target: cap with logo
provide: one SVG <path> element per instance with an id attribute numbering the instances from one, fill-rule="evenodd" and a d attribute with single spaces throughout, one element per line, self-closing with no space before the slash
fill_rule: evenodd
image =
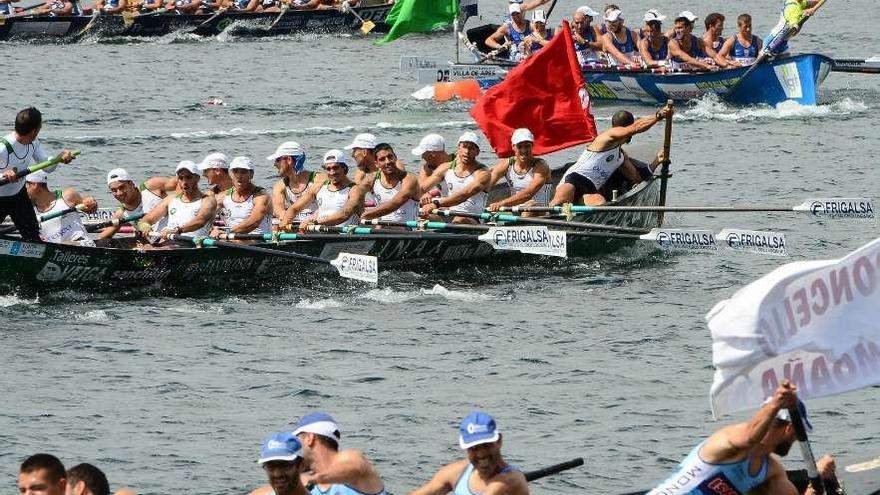
<path id="1" fill-rule="evenodd" d="M 519 128 L 514 131 L 512 135 L 511 141 L 514 146 L 520 143 L 525 142 L 534 142 L 534 137 L 532 133 L 529 129 L 525 128 Z"/>
<path id="2" fill-rule="evenodd" d="M 509 6 L 509 13 L 513 14 L 514 13 L 522 13 L 522 7 L 520 3 L 510 3 Z"/>
<path id="3" fill-rule="evenodd" d="M 262 465 L 268 462 L 275 461 L 293 461 L 301 456 L 301 444 L 294 434 L 290 432 L 282 432 L 270 435 L 264 442 L 258 463 Z"/>
<path id="4" fill-rule="evenodd" d="M 255 170 L 255 165 L 251 158 L 244 156 L 238 156 L 233 158 L 229 165 L 229 170 L 238 169 L 247 170 L 251 171 Z"/>
<path id="5" fill-rule="evenodd" d="M 459 144 L 467 142 L 475 144 L 479 148 L 480 144 L 480 140 L 476 133 L 469 131 L 467 131 L 460 136 L 457 142 Z"/>
<path id="6" fill-rule="evenodd" d="M 377 141 L 375 135 L 368 133 L 357 134 L 352 143 L 345 147 L 346 150 L 359 149 L 372 149 L 376 147 Z"/>
<path id="7" fill-rule="evenodd" d="M 644 16 L 644 22 L 657 21 L 662 21 L 666 19 L 666 16 L 662 15 L 659 10 L 653 9 L 647 11 Z"/>
<path id="8" fill-rule="evenodd" d="M 345 153 L 340 150 L 336 149 L 332 149 L 325 153 L 323 160 L 323 164 L 336 163 L 344 164 L 347 168 L 349 166 L 349 162 L 347 157 Z"/>
<path id="9" fill-rule="evenodd" d="M 623 19 L 622 11 L 618 9 L 614 9 L 605 13 L 604 19 L 607 21 L 612 22 Z"/>
<path id="10" fill-rule="evenodd" d="M 182 160 L 177 166 L 174 173 L 178 173 L 183 170 L 186 170 L 190 172 L 195 175 L 200 175 L 199 166 L 191 160 Z"/>
<path id="11" fill-rule="evenodd" d="M 202 170 L 213 169 L 211 168 L 220 169 L 228 169 L 229 157 L 223 153 L 216 152 L 208 155 L 203 159 L 199 166 Z"/>
<path id="12" fill-rule="evenodd" d="M 30 173 L 26 176 L 25 180 L 26 182 L 47 184 L 48 180 L 48 174 L 42 170 L 41 170 Z"/>
<path id="13" fill-rule="evenodd" d="M 329 414 L 317 411 L 305 415 L 299 420 L 293 433 L 294 436 L 305 432 L 312 433 L 340 441 L 341 437 L 338 424 Z"/>
<path id="14" fill-rule="evenodd" d="M 599 15 L 599 13 L 590 7 L 586 5 L 579 7 L 575 12 L 580 13 L 586 16 L 593 17 L 595 17 Z"/>
<path id="15" fill-rule="evenodd" d="M 445 151 L 445 140 L 441 135 L 432 133 L 423 137 L 416 148 L 412 149 L 412 154 L 416 156 L 420 156 L 426 152 L 439 151 Z"/>
<path id="16" fill-rule="evenodd" d="M 537 22 L 546 23 L 546 19 L 545 14 L 543 10 L 538 9 L 533 12 L 533 22 Z"/>
<path id="17" fill-rule="evenodd" d="M 803 421 L 805 428 L 808 433 L 812 433 L 812 426 L 808 419 L 806 407 L 804 403 L 799 398 L 797 401 L 797 408 Z M 780 409 L 777 413 L 776 417 L 778 420 L 787 422 L 791 423 L 791 417 L 788 409 Z"/>
<path id="18" fill-rule="evenodd" d="M 462 449 L 468 449 L 481 444 L 498 442 L 500 436 L 494 418 L 485 412 L 475 411 L 463 419 L 460 425 L 460 433 L 459 444 Z"/>
<path id="19" fill-rule="evenodd" d="M 698 18 L 695 14 L 690 11 L 682 11 L 678 16 L 678 18 L 684 18 L 688 20 L 688 21 L 692 23 L 693 22 Z"/>
<path id="20" fill-rule="evenodd" d="M 122 168 L 116 168 L 108 172 L 107 179 L 107 183 L 109 187 L 113 182 L 122 181 L 130 181 L 132 180 L 126 170 Z"/>
<path id="21" fill-rule="evenodd" d="M 279 158 L 287 156 L 294 157 L 304 155 L 304 151 L 298 142 L 288 141 L 279 145 L 274 153 L 266 158 L 269 161 L 274 161 Z"/>

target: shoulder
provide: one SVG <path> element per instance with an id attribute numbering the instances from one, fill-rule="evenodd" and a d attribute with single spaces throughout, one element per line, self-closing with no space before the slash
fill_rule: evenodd
<path id="1" fill-rule="evenodd" d="M 445 481 L 454 487 L 454 485 L 457 481 L 464 473 L 469 463 L 467 459 L 463 459 L 448 464 L 444 466 L 436 473 L 435 477 Z"/>
<path id="2" fill-rule="evenodd" d="M 272 188 L 274 193 L 275 192 L 277 193 L 282 191 L 286 187 L 286 185 L 283 180 L 284 179 L 279 179 L 274 183 Z"/>
<path id="3" fill-rule="evenodd" d="M 70 187 L 63 190 L 62 195 L 63 200 L 71 205 L 69 206 L 75 206 L 75 203 L 79 201 L 82 197 L 79 191 L 74 188 Z"/>
<path id="4" fill-rule="evenodd" d="M 273 493 L 274 491 L 271 487 L 270 485 L 264 485 L 250 492 L 248 495 L 269 495 Z"/>
<path id="5" fill-rule="evenodd" d="M 488 484 L 484 493 L 487 495 L 503 494 L 508 495 L 528 494 L 528 484 L 523 472 L 516 470 L 512 470 L 507 472 L 496 475 Z"/>

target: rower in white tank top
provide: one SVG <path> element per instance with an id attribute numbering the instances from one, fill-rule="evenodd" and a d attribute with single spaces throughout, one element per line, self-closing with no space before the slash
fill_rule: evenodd
<path id="1" fill-rule="evenodd" d="M 312 171 L 309 174 L 309 178 L 303 189 L 298 192 L 294 192 L 290 187 L 290 181 L 286 176 L 282 179 L 284 183 L 284 208 L 287 209 L 296 202 L 314 181 L 318 172 Z M 294 221 L 301 221 L 308 217 L 317 210 L 317 204 L 315 200 L 313 200 L 298 213 L 294 219 Z"/>
<path id="2" fill-rule="evenodd" d="M 597 190 L 601 188 L 607 181 L 613 172 L 623 164 L 625 157 L 622 148 L 618 146 L 605 151 L 598 152 L 587 149 L 584 151 L 575 164 L 570 167 L 564 174 L 561 182 L 565 182 L 565 178 L 572 174 L 577 174 L 591 181 Z"/>
<path id="3" fill-rule="evenodd" d="M 380 171 L 376 173 L 371 191 L 376 202 L 376 206 L 380 206 L 393 200 L 393 198 L 399 194 L 403 186 L 403 180 L 408 172 L 404 172 L 400 179 L 395 185 L 390 188 L 386 188 L 382 183 L 382 173 Z M 394 211 L 381 217 L 380 220 L 393 221 L 414 221 L 418 219 L 419 211 L 419 203 L 410 197 L 401 207 Z"/>
<path id="4" fill-rule="evenodd" d="M 40 235 L 46 242 L 57 243 L 75 243 L 86 246 L 94 246 L 94 242 L 89 237 L 82 222 L 82 218 L 79 212 L 72 212 L 59 217 L 40 223 Z M 73 206 L 68 204 L 62 197 L 62 191 L 58 190 L 54 192 L 56 198 L 51 207 L 44 212 L 35 207 L 34 209 L 38 217 L 47 215 L 65 210 Z"/>
<path id="5" fill-rule="evenodd" d="M 464 177 L 459 177 L 455 172 L 457 165 L 457 159 L 453 159 L 450 167 L 445 173 L 443 183 L 447 192 L 446 197 L 450 196 L 467 187 L 474 179 L 474 172 Z M 449 208 L 451 211 L 460 211 L 470 213 L 482 213 L 485 208 L 488 197 L 488 192 L 483 190 L 459 204 Z M 479 168 L 484 168 L 483 164 L 478 164 Z"/>
<path id="6" fill-rule="evenodd" d="M 516 172 L 514 164 L 515 162 L 515 157 L 510 157 L 508 163 L 507 171 L 505 174 L 505 179 L 508 186 L 510 197 L 527 188 L 534 180 L 535 163 L 539 160 L 534 159 L 532 165 L 525 174 L 520 175 Z M 545 183 L 532 198 L 535 206 L 547 206 L 551 198 L 551 185 Z"/>
<path id="7" fill-rule="evenodd" d="M 163 198 L 157 195 L 150 190 L 146 188 L 146 184 L 142 183 L 139 189 L 141 193 L 141 205 L 134 212 L 130 212 L 131 214 L 138 213 L 148 213 L 162 202 Z M 167 219 L 164 217 L 153 226 L 156 231 L 162 231 L 167 225 Z M 126 211 L 126 215 L 130 213 Z"/>
<path id="8" fill-rule="evenodd" d="M 167 229 L 173 229 L 182 227 L 196 218 L 206 197 L 202 196 L 199 200 L 191 202 L 184 202 L 180 193 L 171 200 L 168 207 L 167 224 Z M 187 235 L 198 236 L 207 236 L 212 226 L 210 221 L 204 225 L 195 231 L 186 232 Z"/>
<path id="9" fill-rule="evenodd" d="M 347 202 L 354 183 L 350 183 L 342 189 L 335 191 L 330 190 L 330 181 L 328 180 L 321 186 L 316 195 L 317 213 L 317 218 L 325 218 L 342 210 Z M 359 223 L 359 215 L 353 214 L 345 221 L 339 225 L 355 225 Z"/>
<path id="10" fill-rule="evenodd" d="M 240 202 L 234 200 L 233 196 L 234 188 L 229 188 L 220 200 L 220 217 L 223 221 L 226 227 L 235 228 L 249 217 L 255 208 L 254 197 L 264 190 L 259 187 L 254 187 L 252 193 L 244 200 Z M 247 233 L 254 234 L 262 234 L 271 232 L 271 226 L 268 211 L 267 215 L 263 217 L 258 227 Z"/>

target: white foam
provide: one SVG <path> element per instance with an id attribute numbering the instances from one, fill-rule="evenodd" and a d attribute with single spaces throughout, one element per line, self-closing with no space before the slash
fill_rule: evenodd
<path id="1" fill-rule="evenodd" d="M 764 106 L 733 106 L 721 101 L 717 96 L 711 95 L 691 102 L 691 107 L 676 115 L 676 120 L 693 121 L 717 121 L 736 122 L 762 120 L 795 120 L 810 117 L 827 117 L 832 118 L 845 117 L 868 112 L 869 108 L 864 102 L 854 101 L 849 98 L 823 105 L 802 105 L 794 101 L 786 101 L 778 104 L 774 107 Z"/>
<path id="2" fill-rule="evenodd" d="M 324 299 L 318 300 L 302 299 L 293 306 L 301 309 L 318 309 L 318 310 L 330 308 L 338 308 L 343 306 L 341 302 L 333 299 Z"/>
<path id="3" fill-rule="evenodd" d="M 408 301 L 417 297 L 417 295 L 411 291 L 396 291 L 389 288 L 385 288 L 381 289 L 371 289 L 360 296 L 360 298 L 383 303 L 400 303 Z"/>
<path id="4" fill-rule="evenodd" d="M 20 305 L 34 305 L 39 304 L 39 297 L 32 300 L 19 298 L 18 296 L 13 294 L 14 295 L 0 295 L 0 307 L 10 307 Z"/>
<path id="5" fill-rule="evenodd" d="M 92 310 L 85 313 L 75 315 L 75 319 L 81 321 L 89 321 L 94 322 L 101 321 L 105 321 L 109 319 L 109 317 L 105 311 L 101 310 Z"/>
<path id="6" fill-rule="evenodd" d="M 490 300 L 490 296 L 476 292 L 470 291 L 465 291 L 451 290 L 447 289 L 441 285 L 437 284 L 430 289 L 422 289 L 421 293 L 425 295 L 431 295 L 443 297 L 448 300 L 459 301 L 466 301 L 470 302 Z"/>

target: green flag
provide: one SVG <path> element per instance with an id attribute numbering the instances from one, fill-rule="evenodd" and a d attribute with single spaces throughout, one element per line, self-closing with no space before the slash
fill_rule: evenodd
<path id="1" fill-rule="evenodd" d="M 397 0 L 384 22 L 388 24 L 393 24 L 387 36 L 376 43 L 381 44 L 390 42 L 408 33 L 415 32 L 428 32 L 445 26 L 453 22 L 459 11 L 458 0 Z"/>

